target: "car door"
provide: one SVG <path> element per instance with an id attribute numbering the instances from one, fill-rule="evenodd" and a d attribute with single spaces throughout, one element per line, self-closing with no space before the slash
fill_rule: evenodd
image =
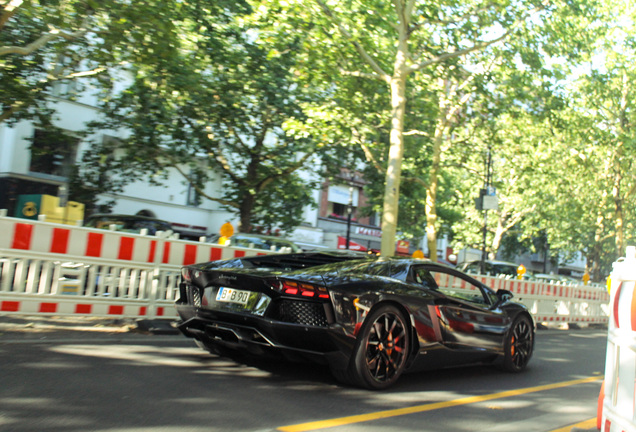
<path id="1" fill-rule="evenodd" d="M 500 309 L 494 307 L 496 300 L 496 295 L 477 281 L 458 271 L 440 266 L 430 266 L 422 265 L 415 269 L 415 280 L 421 280 L 427 286 L 433 285 L 438 293 L 442 294 L 436 299 L 431 318 L 437 319 L 442 343 L 450 348 L 475 350 L 483 352 L 485 350 L 491 351 L 501 349 L 501 342 L 507 326 L 506 317 Z"/>

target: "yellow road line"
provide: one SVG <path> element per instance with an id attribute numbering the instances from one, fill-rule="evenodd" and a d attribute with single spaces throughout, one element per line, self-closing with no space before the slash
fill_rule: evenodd
<path id="1" fill-rule="evenodd" d="M 304 432 L 356 423 L 382 419 L 410 414 L 419 413 L 445 408 L 453 407 L 509 397 L 550 390 L 601 380 L 604 376 L 596 376 L 586 378 L 532 387 L 501 392 L 485 395 L 467 397 L 453 400 L 403 408 L 382 411 L 366 414 L 350 416 L 326 420 L 305 423 L 280 427 L 276 430 L 283 432 Z"/>
<path id="2" fill-rule="evenodd" d="M 552 432 L 571 432 L 572 428 L 577 427 L 575 428 L 584 429 L 589 429 L 596 428 L 597 422 L 597 418 L 593 418 L 573 425 L 571 425 L 551 431 Z"/>

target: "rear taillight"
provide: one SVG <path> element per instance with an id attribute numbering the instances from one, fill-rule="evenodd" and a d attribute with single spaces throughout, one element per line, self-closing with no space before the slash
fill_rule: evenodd
<path id="1" fill-rule="evenodd" d="M 190 282 L 192 278 L 191 275 L 191 270 L 185 267 L 181 269 L 181 275 L 184 281 L 189 282 Z"/>
<path id="2" fill-rule="evenodd" d="M 193 278 L 197 278 L 201 276 L 201 271 L 192 269 L 187 267 L 183 267 L 181 270 L 181 275 L 184 281 L 189 282 L 191 282 Z"/>
<path id="3" fill-rule="evenodd" d="M 288 280 L 277 280 L 272 282 L 273 288 L 283 294 L 309 298 L 314 298 L 329 299 L 329 293 L 326 287 L 307 283 Z"/>

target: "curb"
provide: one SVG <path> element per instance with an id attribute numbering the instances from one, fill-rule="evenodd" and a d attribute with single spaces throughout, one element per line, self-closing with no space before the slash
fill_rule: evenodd
<path id="1" fill-rule="evenodd" d="M 178 335 L 182 333 L 175 327 L 176 321 L 171 321 L 155 319 L 156 320 L 139 320 L 136 322 L 137 330 L 154 334 L 161 335 Z"/>
<path id="2" fill-rule="evenodd" d="M 177 335 L 181 332 L 176 328 L 176 321 L 163 319 L 147 319 L 143 320 L 131 319 L 84 317 L 50 316 L 0 315 L 0 336 L 4 333 L 30 333 L 60 331 L 124 333 L 131 332 L 166 335 Z"/>

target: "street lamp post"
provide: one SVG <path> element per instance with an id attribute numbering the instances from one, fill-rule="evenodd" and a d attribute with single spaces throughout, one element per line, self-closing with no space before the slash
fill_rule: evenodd
<path id="1" fill-rule="evenodd" d="M 354 186 L 350 185 L 349 190 L 349 199 L 347 209 L 347 218 L 346 241 L 346 249 L 349 250 L 350 248 L 350 240 L 351 222 L 352 216 L 353 194 L 353 187 Z"/>
<path id="2" fill-rule="evenodd" d="M 489 147 L 487 152 L 486 161 L 486 173 L 485 186 L 480 195 L 480 206 L 483 211 L 483 225 L 482 248 L 482 253 L 480 265 L 481 274 L 485 274 L 485 263 L 487 259 L 487 233 L 488 221 L 487 214 L 489 209 L 497 209 L 496 201 L 496 196 L 494 196 L 494 190 L 491 186 L 492 166 L 492 159 L 491 148 Z M 491 197 L 495 199 L 495 205 L 489 201 L 491 200 L 485 201 Z"/>

